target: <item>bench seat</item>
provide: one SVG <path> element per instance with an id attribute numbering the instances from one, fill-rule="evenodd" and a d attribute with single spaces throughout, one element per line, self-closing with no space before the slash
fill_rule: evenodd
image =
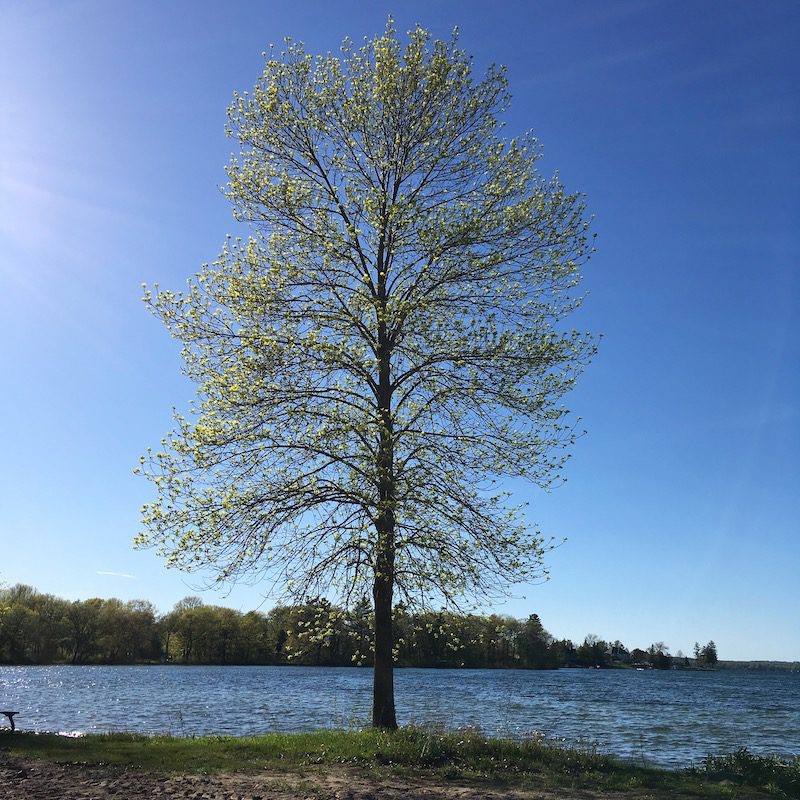
<path id="1" fill-rule="evenodd" d="M 20 712 L 15 711 L 5 710 L 0 710 L 0 714 L 4 715 L 8 718 L 11 727 L 11 731 L 15 730 L 14 716 Z"/>

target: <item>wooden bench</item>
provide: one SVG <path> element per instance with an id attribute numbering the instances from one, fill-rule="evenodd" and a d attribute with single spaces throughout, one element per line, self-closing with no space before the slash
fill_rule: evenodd
<path id="1" fill-rule="evenodd" d="M 14 716 L 20 712 L 14 711 L 4 710 L 0 710 L 0 714 L 4 715 L 8 718 L 11 727 L 11 731 L 15 730 Z"/>

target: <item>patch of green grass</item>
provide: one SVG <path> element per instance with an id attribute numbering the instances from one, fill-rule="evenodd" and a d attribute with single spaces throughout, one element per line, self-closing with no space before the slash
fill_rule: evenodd
<path id="1" fill-rule="evenodd" d="M 758 787 L 788 798 L 800 798 L 800 758 L 782 759 L 776 756 L 759 756 L 751 753 L 745 748 L 741 748 L 733 753 L 721 756 L 708 756 L 703 760 L 701 768 L 692 769 L 692 773 L 720 781 L 728 781 L 743 785 Z"/>
<path id="2" fill-rule="evenodd" d="M 241 771 L 270 769 L 304 773 L 334 763 L 361 771 L 419 775 L 422 770 L 434 779 L 481 781 L 555 789 L 561 788 L 605 790 L 638 796 L 644 791 L 655 797 L 714 798 L 743 798 L 790 797 L 792 785 L 775 776 L 784 774 L 741 768 L 745 757 L 739 756 L 736 780 L 731 780 L 731 770 L 709 762 L 707 769 L 677 772 L 637 767 L 597 753 L 551 745 L 539 739 L 516 741 L 488 738 L 474 731 L 449 732 L 410 727 L 391 732 L 370 729 L 361 731 L 338 731 L 328 730 L 294 734 L 275 733 L 256 737 L 220 737 L 184 738 L 127 734 L 94 735 L 75 738 L 22 733 L 0 735 L 0 750 L 23 756 L 44 758 L 53 761 L 103 764 L 154 772 L 194 772 Z"/>

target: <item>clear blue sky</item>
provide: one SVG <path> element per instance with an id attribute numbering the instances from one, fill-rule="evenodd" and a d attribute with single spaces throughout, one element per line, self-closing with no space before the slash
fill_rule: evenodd
<path id="1" fill-rule="evenodd" d="M 402 32 L 418 22 L 443 37 L 457 24 L 480 73 L 491 61 L 507 64 L 514 101 L 506 131 L 534 130 L 546 148 L 542 171 L 559 171 L 567 187 L 586 192 L 598 236 L 598 252 L 585 271 L 589 296 L 577 325 L 605 334 L 599 354 L 568 401 L 589 431 L 573 450 L 568 484 L 548 496 L 518 487 L 544 531 L 570 540 L 550 557 L 551 582 L 525 588 L 499 611 L 521 617 L 536 611 L 552 634 L 580 641 L 588 632 L 643 648 L 658 640 L 689 653 L 695 641 L 715 640 L 722 658 L 800 659 L 800 105 L 800 4 L 793 0 L 698 2 L 619 0 L 596 2 L 313 2 L 305 0 L 223 3 L 4 0 L 0 6 L 0 426 L 0 582 L 24 582 L 66 598 L 110 597 L 151 599 L 162 611 L 196 590 L 197 579 L 164 569 L 155 553 L 132 550 L 140 505 L 151 497 L 151 485 L 131 474 L 140 454 L 169 430 L 172 406 L 184 407 L 194 390 L 181 376 L 176 345 L 140 303 L 142 281 L 178 289 L 202 262 L 213 259 L 234 222 L 219 190 L 233 143 L 224 137 L 225 110 L 234 90 L 250 89 L 261 71 L 262 51 L 288 34 L 314 52 L 337 50 L 342 38 L 379 34 L 391 12 Z M 203 593 L 207 603 L 269 608 L 268 586 L 240 586 L 226 595 Z"/>

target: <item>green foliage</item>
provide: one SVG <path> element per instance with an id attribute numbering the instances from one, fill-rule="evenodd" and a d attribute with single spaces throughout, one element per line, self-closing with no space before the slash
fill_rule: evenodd
<path id="1" fill-rule="evenodd" d="M 669 647 L 662 642 L 655 642 L 648 648 L 647 655 L 648 661 L 651 666 L 656 669 L 669 669 L 672 665 L 673 659 L 669 652 Z"/>
<path id="2" fill-rule="evenodd" d="M 694 653 L 695 665 L 699 667 L 704 667 L 710 669 L 716 668 L 718 661 L 718 656 L 716 646 L 713 640 L 712 640 L 702 647 L 696 641 L 694 647 Z"/>
<path id="3" fill-rule="evenodd" d="M 609 665 L 610 661 L 609 646 L 606 642 L 595 635 L 590 634 L 585 637 L 584 642 L 577 648 L 575 656 L 576 661 L 580 666 L 589 667 L 604 667 Z"/>
<path id="4" fill-rule="evenodd" d="M 229 132 L 241 149 L 228 168 L 228 193 L 236 218 L 252 227 L 248 240 L 229 238 L 215 263 L 203 267 L 184 293 L 148 288 L 145 303 L 182 344 L 186 374 L 198 384 L 199 402 L 140 467 L 157 489 L 157 499 L 145 506 L 138 544 L 158 546 L 170 565 L 189 570 L 213 566 L 222 580 L 256 572 L 283 585 L 294 599 L 338 594 L 346 604 L 371 593 L 378 577 L 407 604 L 439 605 L 494 594 L 510 582 L 541 577 L 544 539 L 526 527 L 493 486 L 496 475 L 523 476 L 546 488 L 560 481 L 561 449 L 575 438 L 560 401 L 594 351 L 590 336 L 561 330 L 561 322 L 578 304 L 579 268 L 591 252 L 582 199 L 539 173 L 540 146 L 529 133 L 508 142 L 500 138 L 498 117 L 509 103 L 504 70 L 492 67 L 482 81 L 472 78 L 470 57 L 452 41 L 433 41 L 421 27 L 411 32 L 404 48 L 390 22 L 385 33 L 356 48 L 346 41 L 341 54 L 313 57 L 292 41 L 281 55 L 270 54 L 254 91 L 236 96 L 229 110 Z"/>
<path id="5" fill-rule="evenodd" d="M 694 770 L 695 773 L 706 775 L 716 780 L 732 781 L 739 784 L 767 789 L 779 793 L 788 798 L 800 798 L 800 758 L 784 759 L 773 755 L 767 756 L 755 755 L 743 747 L 733 753 L 720 756 L 710 755 L 703 759 L 701 767 Z"/>
<path id="6" fill-rule="evenodd" d="M 0 663 L 37 664 L 65 661 L 77 664 L 91 662 L 114 663 L 130 663 L 160 659 L 160 643 L 155 608 L 149 602 L 138 600 L 124 603 L 116 598 L 105 600 L 95 598 L 84 601 L 71 602 L 38 592 L 30 586 L 17 585 L 0 591 Z"/>
<path id="7" fill-rule="evenodd" d="M 159 616 L 151 603 L 141 600 L 123 602 L 115 598 L 71 602 L 39 592 L 29 586 L 19 585 L 0 590 L 0 663 L 43 664 L 60 662 L 113 664 L 161 661 L 182 664 L 224 664 L 342 666 L 373 664 L 374 613 L 366 596 L 349 608 L 334 605 L 324 598 L 308 598 L 301 604 L 245 613 L 228 608 L 204 604 L 198 597 L 185 597 L 167 613 Z M 651 658 L 647 652 L 634 650 L 631 655 L 619 640 L 611 645 L 591 634 L 576 648 L 569 640 L 555 640 L 534 613 L 525 620 L 499 615 L 458 614 L 445 609 L 413 611 L 398 605 L 394 610 L 394 662 L 400 666 L 546 669 L 566 666 L 609 667 L 626 657 Z M 661 642 L 649 648 L 657 654 L 666 648 Z"/>

